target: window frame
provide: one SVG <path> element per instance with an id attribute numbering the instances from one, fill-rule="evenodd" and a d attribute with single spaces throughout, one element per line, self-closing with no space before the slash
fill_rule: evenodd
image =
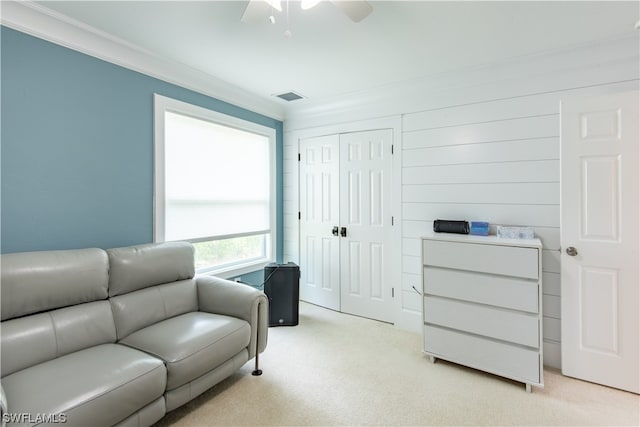
<path id="1" fill-rule="evenodd" d="M 154 182 L 153 205 L 153 242 L 165 242 L 165 211 L 166 207 L 165 182 L 165 111 L 183 115 L 266 137 L 269 142 L 269 173 L 270 177 L 269 190 L 269 221 L 270 227 L 266 235 L 266 253 L 264 258 L 241 261 L 218 267 L 213 267 L 197 270 L 197 274 L 207 274 L 219 276 L 225 278 L 234 277 L 252 272 L 258 271 L 268 264 L 275 261 L 276 245 L 276 130 L 272 128 L 192 104 L 154 93 Z M 204 241 L 219 240 L 205 237 L 185 240 L 194 243 Z M 258 232 L 238 233 L 234 237 L 266 234 Z"/>

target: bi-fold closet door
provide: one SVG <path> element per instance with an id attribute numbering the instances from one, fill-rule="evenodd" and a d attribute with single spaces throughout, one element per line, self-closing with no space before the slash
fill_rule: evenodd
<path id="1" fill-rule="evenodd" d="M 389 322 L 393 320 L 392 288 L 388 263 L 390 258 L 391 230 L 390 199 L 392 167 L 392 129 L 337 134 L 302 139 L 299 146 L 300 160 L 299 176 L 300 200 L 300 235 L 301 299 L 319 305 L 344 312 Z"/>

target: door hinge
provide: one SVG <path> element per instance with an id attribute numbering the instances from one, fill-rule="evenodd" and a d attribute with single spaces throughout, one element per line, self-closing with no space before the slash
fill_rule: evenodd
<path id="1" fill-rule="evenodd" d="M 391 225 L 394 226 L 394 218 L 392 215 L 391 220 Z"/>
<path id="2" fill-rule="evenodd" d="M 393 156 L 394 152 L 394 146 L 392 143 L 391 148 L 391 153 Z"/>
<path id="3" fill-rule="evenodd" d="M 298 160 L 300 163 L 301 159 L 301 155 L 302 154 L 298 153 Z"/>
<path id="4" fill-rule="evenodd" d="M 301 213 L 299 210 L 298 215 L 298 219 L 301 220 Z"/>
<path id="5" fill-rule="evenodd" d="M 392 298 L 394 298 L 395 297 L 394 292 L 394 288 L 390 289 L 392 290 Z"/>

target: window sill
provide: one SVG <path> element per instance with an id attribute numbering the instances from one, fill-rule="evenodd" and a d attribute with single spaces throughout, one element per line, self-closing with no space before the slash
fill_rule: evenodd
<path id="1" fill-rule="evenodd" d="M 196 275 L 207 275 L 214 276 L 225 279 L 232 279 L 239 276 L 261 270 L 267 265 L 275 261 L 273 260 L 261 260 L 256 262 L 240 265 L 236 265 L 232 267 L 223 268 L 219 269 L 209 270 L 196 271 Z"/>

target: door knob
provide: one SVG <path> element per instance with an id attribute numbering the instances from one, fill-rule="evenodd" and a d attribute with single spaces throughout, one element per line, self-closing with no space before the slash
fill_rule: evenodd
<path id="1" fill-rule="evenodd" d="M 347 235 L 347 231 L 346 227 L 341 227 L 340 230 L 340 234 L 342 237 L 346 237 Z"/>
<path id="2" fill-rule="evenodd" d="M 338 226 L 334 226 L 332 230 L 332 234 L 335 236 L 338 236 L 338 231 L 339 227 Z"/>
<path id="3" fill-rule="evenodd" d="M 578 253 L 577 249 L 575 247 L 569 246 L 571 247 L 566 248 L 566 253 L 570 256 L 576 256 Z"/>

